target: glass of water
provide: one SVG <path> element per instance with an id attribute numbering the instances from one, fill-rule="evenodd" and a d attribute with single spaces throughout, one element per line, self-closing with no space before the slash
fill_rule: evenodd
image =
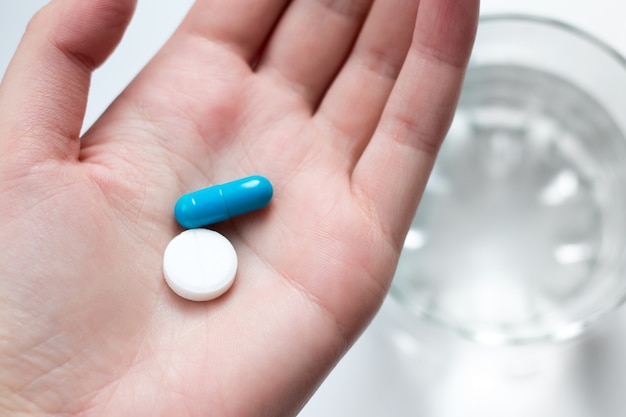
<path id="1" fill-rule="evenodd" d="M 596 39 L 560 22 L 525 16 L 493 16 L 481 20 L 458 110 L 404 245 L 390 294 L 410 313 L 431 320 L 475 340 L 493 345 L 567 339 L 580 334 L 593 320 L 623 302 L 626 292 L 626 63 L 616 52 Z"/>

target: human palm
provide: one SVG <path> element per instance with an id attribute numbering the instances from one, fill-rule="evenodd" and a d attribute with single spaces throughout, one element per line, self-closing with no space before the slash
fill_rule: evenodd
<path id="1" fill-rule="evenodd" d="M 432 0 L 416 0 L 305 1 L 269 0 L 198 1 L 172 39 L 88 132 L 79 138 L 91 71 L 112 52 L 132 11 L 132 0 L 55 0 L 34 19 L 0 88 L 0 272 L 0 409 L 23 415 L 209 416 L 273 416 L 294 414 L 377 311 L 389 285 L 404 236 L 453 111 L 472 40 L 478 1 Z M 265 209 L 215 226 L 234 244 L 240 260 L 236 283 L 222 298 L 203 304 L 180 299 L 167 288 L 161 270 L 164 247 L 180 231 L 171 212 L 180 194 L 252 174 L 266 175 L 274 184 L 274 201 Z"/>

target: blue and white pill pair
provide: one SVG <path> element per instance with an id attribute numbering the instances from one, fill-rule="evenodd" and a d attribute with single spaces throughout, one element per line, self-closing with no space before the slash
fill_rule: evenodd
<path id="1" fill-rule="evenodd" d="M 251 176 L 227 183 L 210 187 L 184 195 L 177 201 L 174 212 L 176 219 L 180 225 L 188 229 L 177 236 L 170 242 L 165 251 L 163 267 L 165 279 L 172 290 L 181 297 L 194 301 L 206 301 L 217 298 L 226 292 L 233 284 L 237 268 L 237 256 L 233 245 L 222 235 L 214 231 L 200 228 L 260 209 L 268 205 L 273 195 L 273 188 L 269 180 L 261 176 Z"/>

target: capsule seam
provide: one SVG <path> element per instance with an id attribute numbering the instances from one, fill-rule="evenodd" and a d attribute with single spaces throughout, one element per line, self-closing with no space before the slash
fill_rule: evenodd
<path id="1" fill-rule="evenodd" d="M 218 190 L 219 190 L 219 194 L 220 196 L 225 209 L 228 216 L 228 219 L 232 218 L 232 216 L 225 198 L 224 197 L 222 187 L 219 187 Z"/>

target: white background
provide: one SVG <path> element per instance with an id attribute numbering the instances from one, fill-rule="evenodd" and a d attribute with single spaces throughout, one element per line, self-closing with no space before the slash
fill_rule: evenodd
<path id="1" fill-rule="evenodd" d="M 514 348 L 487 348 L 462 341 L 424 324 L 415 325 L 408 331 L 406 319 L 394 303 L 388 300 L 371 326 L 329 377 L 299 417 L 366 417 L 370 416 L 480 417 L 626 417 L 626 312 L 624 308 L 604 318 L 583 339 L 565 344 Z M 192 0 L 140 0 L 136 15 L 121 45 L 108 63 L 95 74 L 85 125 L 90 125 L 166 40 L 190 6 Z M 626 55 L 626 2 L 620 0 L 483 0 L 481 13 L 514 12 L 557 18 L 586 30 Z M 0 73 L 4 72 L 31 15 L 47 1 L 38 0 L 6 0 L 0 4 Z"/>

